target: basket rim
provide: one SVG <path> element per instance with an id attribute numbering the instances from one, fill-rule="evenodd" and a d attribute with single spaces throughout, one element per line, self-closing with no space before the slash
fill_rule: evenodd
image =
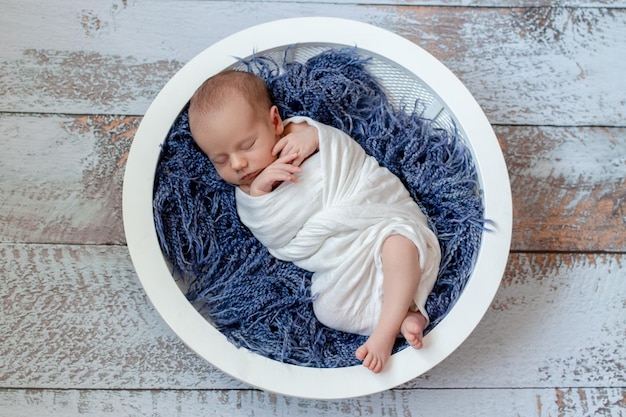
<path id="1" fill-rule="evenodd" d="M 128 248 L 139 279 L 151 302 L 165 321 L 183 342 L 208 362 L 237 379 L 263 390 L 300 398 L 333 399 L 362 396 L 390 389 L 423 374 L 442 361 L 458 347 L 473 330 L 486 312 L 494 297 L 505 269 L 510 246 L 512 225 L 512 201 L 507 169 L 496 136 L 483 111 L 460 80 L 439 61 L 416 44 L 398 35 L 381 28 L 353 20 L 325 17 L 308 17 L 277 20 L 248 28 L 225 38 L 210 46 L 187 63 L 167 82 L 147 110 L 137 131 L 128 156 L 123 185 L 123 219 Z M 172 124 L 195 90 L 210 76 L 236 63 L 238 56 L 245 56 L 291 45 L 309 43 L 356 47 L 391 60 L 411 72 L 432 90 L 452 115 L 462 131 L 474 158 L 483 191 L 485 217 L 493 222 L 493 230 L 483 234 L 474 269 L 461 295 L 446 317 L 424 339 L 424 348 L 420 350 L 406 349 L 394 354 L 383 373 L 376 375 L 361 366 L 341 368 L 312 368 L 281 363 L 233 345 L 196 310 L 180 291 L 162 254 L 156 234 L 152 208 L 154 176 L 160 155 L 160 148 Z M 320 32 L 319 27 L 333 28 Z"/>

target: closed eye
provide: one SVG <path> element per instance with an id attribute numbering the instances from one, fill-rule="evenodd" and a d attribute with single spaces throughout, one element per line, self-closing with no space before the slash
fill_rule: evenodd
<path id="1" fill-rule="evenodd" d="M 228 156 L 224 155 L 220 155 L 209 159 L 215 165 L 221 165 L 225 164 L 228 160 Z"/>
<path id="2" fill-rule="evenodd" d="M 247 150 L 251 149 L 254 145 L 256 141 L 256 138 L 254 138 L 244 142 L 241 147 L 242 150 Z"/>

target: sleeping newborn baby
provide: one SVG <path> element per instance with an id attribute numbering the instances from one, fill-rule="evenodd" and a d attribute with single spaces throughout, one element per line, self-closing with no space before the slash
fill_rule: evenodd
<path id="1" fill-rule="evenodd" d="M 190 102 L 189 123 L 193 139 L 210 160 L 223 180 L 237 186 L 235 193 L 238 213 L 242 221 L 275 258 L 292 262 L 303 269 L 313 272 L 311 288 L 315 315 L 322 324 L 338 330 L 369 336 L 354 354 L 374 373 L 382 371 L 391 354 L 395 339 L 401 334 L 413 348 L 421 349 L 424 329 L 428 323 L 425 302 L 436 280 L 441 256 L 437 237 L 428 227 L 426 218 L 399 179 L 366 153 L 355 141 L 339 130 L 304 117 L 294 117 L 283 122 L 264 82 L 251 72 L 225 71 L 210 78 L 197 90 Z"/>

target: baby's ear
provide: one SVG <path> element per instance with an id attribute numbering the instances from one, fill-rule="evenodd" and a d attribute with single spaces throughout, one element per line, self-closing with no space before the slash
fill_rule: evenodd
<path id="1" fill-rule="evenodd" d="M 277 136 L 282 134 L 284 131 L 284 125 L 281 117 L 280 116 L 277 106 L 273 105 L 270 109 L 270 118 L 274 131 Z"/>

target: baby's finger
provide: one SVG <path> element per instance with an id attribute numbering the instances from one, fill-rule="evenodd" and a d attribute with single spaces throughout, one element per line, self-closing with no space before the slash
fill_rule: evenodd
<path id="1" fill-rule="evenodd" d="M 274 172 L 270 175 L 269 175 L 267 179 L 271 184 L 279 182 L 297 182 L 298 180 L 297 176 L 287 171 L 276 171 L 278 172 Z"/>
<path id="2" fill-rule="evenodd" d="M 276 161 L 276 163 L 293 164 L 293 161 L 297 159 L 299 155 L 296 153 L 289 153 L 287 154 L 279 157 Z"/>
<path id="3" fill-rule="evenodd" d="M 302 168 L 299 167 L 291 163 L 287 163 L 289 164 L 282 164 L 276 167 L 277 169 L 278 170 L 292 174 L 296 174 L 302 172 Z"/>
<path id="4" fill-rule="evenodd" d="M 279 155 L 283 150 L 288 143 L 288 140 L 285 138 L 281 138 L 274 146 L 272 150 L 272 155 Z"/>
<path id="5" fill-rule="evenodd" d="M 302 154 L 298 153 L 298 157 L 292 162 L 292 164 L 299 167 L 303 163 L 305 159 Z"/>

